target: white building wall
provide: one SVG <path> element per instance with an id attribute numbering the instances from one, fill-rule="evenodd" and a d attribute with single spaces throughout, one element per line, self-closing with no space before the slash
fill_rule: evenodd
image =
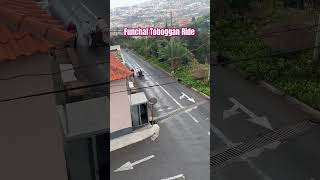
<path id="1" fill-rule="evenodd" d="M 123 80 L 119 80 L 111 81 L 110 86 L 110 133 L 121 130 L 127 128 L 131 128 L 132 126 L 131 116 L 129 100 L 127 88 L 126 79 L 121 79 Z"/>

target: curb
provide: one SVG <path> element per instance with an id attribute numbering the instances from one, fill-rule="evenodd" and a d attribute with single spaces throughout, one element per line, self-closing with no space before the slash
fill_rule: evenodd
<path id="1" fill-rule="evenodd" d="M 210 100 L 210 96 L 207 95 L 192 87 L 188 87 L 188 85 L 187 85 L 182 81 L 179 82 L 188 88 L 192 88 L 191 89 L 197 92 L 206 98 Z M 178 81 L 178 79 L 170 74 L 170 73 L 164 70 L 159 66 L 156 64 L 149 63 L 153 66 L 155 66 L 163 72 L 170 76 L 171 77 Z M 140 56 L 142 55 L 137 54 L 133 51 L 131 50 L 127 50 L 138 56 L 142 59 L 144 59 L 144 57 Z"/>
<path id="2" fill-rule="evenodd" d="M 259 85 L 271 92 L 277 95 L 281 96 L 285 96 L 285 93 L 281 90 L 280 90 L 268 83 L 264 81 L 259 81 Z"/>
<path id="3" fill-rule="evenodd" d="M 315 118 L 315 119 L 320 120 L 320 112 L 304 103 L 293 97 L 285 95 L 285 99 L 291 103 L 297 106 L 303 111 L 309 114 Z"/>
<path id="4" fill-rule="evenodd" d="M 317 120 L 320 120 L 320 111 L 317 110 L 299 100 L 291 96 L 285 94 L 285 92 L 262 80 L 258 82 L 259 85 L 270 92 L 277 95 L 284 97 L 286 101 L 297 106 L 299 109 L 307 113 Z M 239 72 L 238 68 L 234 65 L 233 64 L 231 65 L 232 64 L 225 66 L 227 69 L 234 70 L 237 72 Z"/>
<path id="5" fill-rule="evenodd" d="M 207 95 L 192 87 L 191 88 L 191 89 L 199 93 L 206 98 L 210 100 L 210 96 Z"/>
<path id="6" fill-rule="evenodd" d="M 151 127 L 151 125 L 146 128 L 145 128 L 138 130 L 137 131 L 123 136 L 110 140 L 110 152 L 117 150 L 122 148 L 136 143 L 144 140 L 150 137 L 153 141 L 158 137 L 160 129 L 159 125 L 155 124 L 153 125 Z"/>

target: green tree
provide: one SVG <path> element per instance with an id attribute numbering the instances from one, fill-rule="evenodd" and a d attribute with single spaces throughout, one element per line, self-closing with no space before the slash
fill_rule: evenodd
<path id="1" fill-rule="evenodd" d="M 193 57 L 191 52 L 187 49 L 185 44 L 178 40 L 176 40 L 173 38 L 171 38 L 169 43 L 159 51 L 159 54 L 163 61 L 164 61 L 171 65 L 172 70 L 176 70 L 178 66 L 182 65 L 186 65 L 191 61 Z"/>

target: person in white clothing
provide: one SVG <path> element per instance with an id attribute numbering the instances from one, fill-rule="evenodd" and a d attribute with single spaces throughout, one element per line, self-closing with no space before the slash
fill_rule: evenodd
<path id="1" fill-rule="evenodd" d="M 96 18 L 98 19 L 97 21 L 96 28 L 96 32 L 102 32 L 102 37 L 104 42 L 107 43 L 107 32 L 108 26 L 106 20 L 101 18 L 101 17 Z"/>
<path id="2" fill-rule="evenodd" d="M 85 39 L 88 43 L 90 46 L 91 44 L 91 37 L 90 35 L 93 30 L 92 26 L 89 21 L 85 21 L 83 24 L 83 29 L 84 29 L 83 33 L 84 31 L 83 35 Z"/>

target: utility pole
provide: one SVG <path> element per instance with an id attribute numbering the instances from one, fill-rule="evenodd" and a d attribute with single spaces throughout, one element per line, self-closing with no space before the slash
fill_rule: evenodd
<path id="1" fill-rule="evenodd" d="M 210 57 L 209 55 L 208 66 L 208 82 L 210 79 Z"/>
<path id="2" fill-rule="evenodd" d="M 171 29 L 173 26 L 172 15 L 172 11 L 170 11 L 170 15 L 171 23 Z"/>
<path id="3" fill-rule="evenodd" d="M 171 73 L 173 74 L 174 73 L 173 66 L 173 59 L 174 61 L 173 54 L 173 48 L 174 44 L 173 41 L 173 37 L 171 37 Z M 170 11 L 171 26 L 171 28 L 173 28 L 172 19 L 172 11 Z"/>
<path id="4" fill-rule="evenodd" d="M 320 46 L 319 48 L 320 44 L 320 13 L 319 15 L 318 24 L 317 29 L 315 42 L 315 46 L 313 54 L 313 61 L 315 62 L 319 62 L 319 50 Z"/>

